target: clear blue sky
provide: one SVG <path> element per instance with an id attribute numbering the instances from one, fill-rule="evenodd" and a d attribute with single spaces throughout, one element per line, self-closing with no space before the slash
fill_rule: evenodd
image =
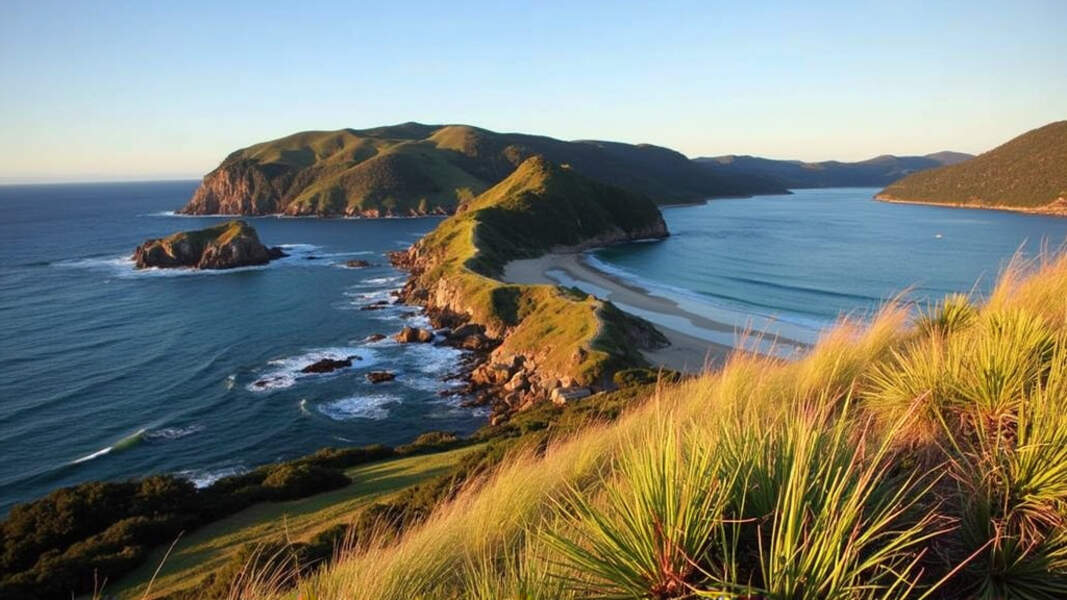
<path id="1" fill-rule="evenodd" d="M 358 128 L 408 121 L 473 124 L 497 130 L 539 133 L 567 139 L 594 138 L 663 144 L 693 156 L 732 153 L 808 159 L 860 159 L 883 153 L 926 153 L 942 149 L 981 152 L 1021 132 L 1067 116 L 1067 0 L 838 2 L 536 2 L 118 2 L 6 0 L 0 3 L 0 181 L 200 177 L 236 148 L 304 129 Z"/>

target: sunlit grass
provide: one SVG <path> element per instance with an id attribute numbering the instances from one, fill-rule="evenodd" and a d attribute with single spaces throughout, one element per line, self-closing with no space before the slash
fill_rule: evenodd
<path id="1" fill-rule="evenodd" d="M 847 322 L 825 335 L 806 357 L 792 363 L 754 355 L 736 355 L 719 371 L 666 387 L 613 424 L 593 427 L 543 450 L 520 453 L 399 538 L 358 551 L 299 584 L 300 595 L 314 599 L 511 598 L 685 598 L 730 596 L 774 600 L 908 598 L 1053 599 L 1067 595 L 1067 259 L 1012 265 L 983 306 L 952 296 L 912 326 L 901 304 L 893 303 L 867 323 Z M 265 596 L 294 598 L 297 592 L 275 590 Z"/>

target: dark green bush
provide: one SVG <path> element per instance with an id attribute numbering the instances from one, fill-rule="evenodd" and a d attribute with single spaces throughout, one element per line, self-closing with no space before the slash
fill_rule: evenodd
<path id="1" fill-rule="evenodd" d="M 660 381 L 667 383 L 676 383 L 681 380 L 682 374 L 676 371 L 668 370 L 660 370 L 645 368 L 632 368 L 622 370 L 615 373 L 613 377 L 613 382 L 620 388 L 624 388 L 642 385 L 654 384 Z"/>
<path id="2" fill-rule="evenodd" d="M 300 498 L 346 486 L 351 483 L 350 479 L 340 471 L 318 466 L 303 464 L 283 464 L 271 470 L 261 485 L 272 500 L 286 500 Z"/>
<path id="3" fill-rule="evenodd" d="M 411 443 L 399 446 L 395 449 L 397 454 L 405 455 L 438 452 L 454 448 L 462 445 L 467 442 L 451 432 L 432 431 L 420 435 Z"/>
<path id="4" fill-rule="evenodd" d="M 179 533 L 233 513 L 261 501 L 291 500 L 342 487 L 351 482 L 341 469 L 395 455 L 392 448 L 377 445 L 360 448 L 327 448 L 294 461 L 261 467 L 250 472 L 223 478 L 206 488 L 198 490 L 187 480 L 167 475 L 148 476 L 142 480 L 112 483 L 93 482 L 60 489 L 34 502 L 16 505 L 0 526 L 0 598 L 16 600 L 62 597 L 89 592 L 103 579 L 112 580 L 137 566 L 154 546 L 172 542 Z"/>

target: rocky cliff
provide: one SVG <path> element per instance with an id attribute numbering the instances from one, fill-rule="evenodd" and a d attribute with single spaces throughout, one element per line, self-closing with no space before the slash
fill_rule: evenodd
<path id="1" fill-rule="evenodd" d="M 563 141 L 541 136 L 495 132 L 463 125 L 428 125 L 411 123 L 374 129 L 303 132 L 235 151 L 207 176 L 181 212 L 188 214 L 271 214 L 372 217 L 447 214 L 510 175 L 527 158 L 540 154 L 558 164 L 567 164 L 587 177 L 646 195 L 661 203 L 697 201 L 712 197 L 785 192 L 781 185 L 758 177 L 716 173 L 695 164 L 679 152 L 655 146 L 593 141 Z"/>
<path id="2" fill-rule="evenodd" d="M 610 387 L 611 374 L 621 369 L 646 365 L 640 350 L 665 345 L 667 340 L 647 322 L 622 312 L 612 304 L 576 290 L 556 286 L 508 284 L 497 279 L 508 261 L 536 256 L 555 250 L 570 250 L 633 240 L 665 237 L 668 233 L 660 212 L 649 198 L 594 181 L 538 156 L 523 162 L 513 174 L 468 203 L 410 249 L 393 257 L 396 264 L 411 271 L 411 278 L 401 293 L 406 301 L 424 306 L 436 326 L 464 332 L 457 341 L 476 335 L 488 336 L 494 349 L 471 372 L 471 390 L 482 402 L 493 403 L 495 420 L 552 396 L 555 389 Z"/>
<path id="3" fill-rule="evenodd" d="M 254 228 L 242 221 L 232 221 L 201 230 L 175 233 L 165 238 L 148 240 L 136 248 L 133 258 L 138 269 L 151 267 L 169 268 L 221 269 L 264 264 L 285 254 L 278 248 L 268 248 L 261 243 Z"/>

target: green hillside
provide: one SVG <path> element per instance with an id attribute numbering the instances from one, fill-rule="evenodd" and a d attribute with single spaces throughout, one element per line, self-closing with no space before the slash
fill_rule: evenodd
<path id="1" fill-rule="evenodd" d="M 1059 121 L 1025 133 L 996 148 L 969 161 L 912 175 L 887 187 L 878 196 L 879 200 L 946 204 L 975 207 L 1011 209 L 1060 214 L 1067 214 L 1067 121 Z"/>
<path id="2" fill-rule="evenodd" d="M 590 178 L 645 194 L 661 203 L 697 201 L 712 197 L 784 192 L 780 185 L 754 176 L 712 172 L 695 165 L 682 154 L 662 147 L 597 141 L 563 141 L 547 137 L 513 133 L 499 133 L 464 125 L 406 124 L 362 130 L 315 131 L 299 133 L 239 150 L 228 156 L 217 169 L 209 173 L 182 212 L 193 214 L 237 214 L 344 215 L 379 216 L 451 213 L 460 202 L 471 199 L 508 176 L 525 159 L 538 154 L 558 164 L 566 164 Z"/>
<path id="3" fill-rule="evenodd" d="M 262 544 L 278 540 L 305 541 L 335 525 L 352 523 L 367 506 L 417 483 L 442 475 L 459 463 L 460 459 L 473 449 L 468 447 L 443 453 L 389 460 L 349 469 L 344 472 L 353 482 L 339 489 L 292 501 L 276 503 L 260 503 L 184 535 L 171 551 L 167 543 L 156 548 L 138 569 L 105 588 L 107 593 L 123 599 L 144 598 L 150 582 L 151 597 L 163 597 L 198 585 L 204 576 L 222 567 L 247 545 Z"/>
<path id="4" fill-rule="evenodd" d="M 923 156 L 902 156 L 884 155 L 858 162 L 825 161 L 819 162 L 806 162 L 795 160 L 779 160 L 750 156 L 730 155 L 698 158 L 693 161 L 716 173 L 762 177 L 779 182 L 789 189 L 828 187 L 882 187 L 910 174 L 946 165 L 954 164 L 970 159 L 972 155 L 956 152 L 944 151 Z"/>
<path id="5" fill-rule="evenodd" d="M 648 198 L 588 179 L 570 168 L 558 166 L 538 156 L 526 160 L 506 179 L 460 208 L 460 212 L 442 223 L 408 251 L 405 261 L 415 277 L 404 293 L 408 300 L 467 317 L 504 341 L 496 351 L 499 356 L 523 355 L 536 365 L 541 376 L 572 377 L 582 384 L 596 384 L 619 368 L 645 364 L 638 350 L 649 343 L 663 343 L 661 335 L 645 322 L 625 314 L 609 303 L 576 291 L 545 285 L 512 285 L 496 280 L 508 260 L 535 257 L 556 247 L 594 245 L 667 235 L 666 226 L 656 206 Z"/>

